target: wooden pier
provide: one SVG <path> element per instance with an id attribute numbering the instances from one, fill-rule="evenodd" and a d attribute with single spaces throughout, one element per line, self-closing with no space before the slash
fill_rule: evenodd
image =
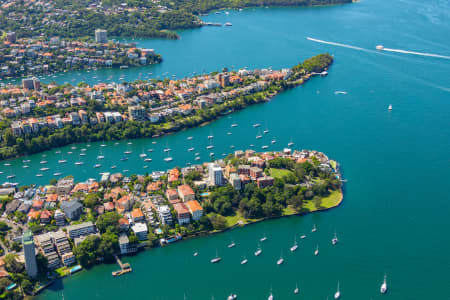
<path id="1" fill-rule="evenodd" d="M 132 269 L 129 263 L 122 263 L 118 256 L 116 255 L 114 255 L 115 258 L 117 263 L 120 267 L 120 270 L 112 272 L 112 275 L 115 276 L 119 276 L 127 273 L 132 272 Z"/>

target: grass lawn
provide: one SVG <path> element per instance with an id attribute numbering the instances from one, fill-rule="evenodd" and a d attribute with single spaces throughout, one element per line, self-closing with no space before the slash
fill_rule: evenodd
<path id="1" fill-rule="evenodd" d="M 275 178 L 279 178 L 280 179 L 291 174 L 293 174 L 293 172 L 289 170 L 283 169 L 271 168 L 270 171 L 271 176 Z"/>
<path id="2" fill-rule="evenodd" d="M 66 267 L 61 267 L 55 270 L 55 272 L 61 277 L 62 277 L 69 274 L 70 273 L 70 269 Z"/>
<path id="3" fill-rule="evenodd" d="M 340 203 L 342 195 L 342 194 L 338 189 L 337 191 L 333 191 L 330 195 L 322 199 L 321 207 L 317 210 L 313 202 L 314 201 L 305 201 L 304 206 L 303 204 L 303 209 L 308 209 L 306 210 L 313 211 L 320 210 L 330 208 L 336 206 Z"/>
<path id="4" fill-rule="evenodd" d="M 227 216 L 225 217 L 227 221 L 227 226 L 230 227 L 237 224 L 240 221 L 242 221 L 242 224 L 246 224 L 250 222 L 253 222 L 258 220 L 260 219 L 246 219 L 239 213 L 241 212 L 235 212 L 237 213 L 233 216 Z"/>

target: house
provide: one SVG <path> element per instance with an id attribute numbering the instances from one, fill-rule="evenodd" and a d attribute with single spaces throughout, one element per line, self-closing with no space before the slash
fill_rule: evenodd
<path id="1" fill-rule="evenodd" d="M 119 225 L 119 229 L 122 231 L 126 231 L 128 230 L 130 226 L 129 221 L 127 218 L 122 218 L 118 220 Z"/>
<path id="2" fill-rule="evenodd" d="M 41 212 L 40 217 L 40 222 L 46 224 L 50 223 L 51 219 L 51 218 L 53 214 L 51 211 L 45 210 Z"/>
<path id="3" fill-rule="evenodd" d="M 187 206 L 183 203 L 175 203 L 173 206 L 177 214 L 177 217 L 179 225 L 189 224 L 190 222 L 190 212 Z"/>
<path id="4" fill-rule="evenodd" d="M 135 223 L 131 228 L 133 232 L 134 232 L 136 236 L 140 241 L 145 240 L 147 240 L 148 229 L 146 224 L 144 223 Z"/>
<path id="5" fill-rule="evenodd" d="M 64 226 L 65 224 L 65 216 L 63 212 L 59 209 L 56 209 L 54 215 L 54 219 L 57 226 Z"/>
<path id="6" fill-rule="evenodd" d="M 144 215 L 141 209 L 142 208 L 136 208 L 132 210 L 131 215 L 135 223 L 137 222 L 144 221 Z"/>
<path id="7" fill-rule="evenodd" d="M 263 176 L 263 170 L 261 168 L 255 167 L 251 167 L 250 170 L 250 176 L 253 180 L 257 180 L 256 179 Z"/>
<path id="8" fill-rule="evenodd" d="M 106 212 L 109 212 L 114 211 L 114 202 L 107 202 L 103 204 Z"/>
<path id="9" fill-rule="evenodd" d="M 73 220 L 79 218 L 83 210 L 83 205 L 77 200 L 72 200 L 70 201 L 65 201 L 61 203 L 60 207 L 63 211 L 66 217 Z"/>
<path id="10" fill-rule="evenodd" d="M 164 224 L 171 225 L 172 223 L 172 215 L 170 209 L 168 205 L 160 205 L 158 209 L 158 213 L 161 223 Z"/>
<path id="11" fill-rule="evenodd" d="M 178 193 L 180 197 L 180 199 L 184 202 L 195 200 L 195 194 L 191 187 L 190 186 L 185 184 L 186 185 L 182 185 L 178 186 Z"/>
<path id="12" fill-rule="evenodd" d="M 168 188 L 166 191 L 166 196 L 169 201 L 171 200 L 175 200 L 178 199 L 178 194 L 176 189 L 172 189 Z"/>
<path id="13" fill-rule="evenodd" d="M 67 226 L 67 233 L 71 239 L 78 237 L 79 237 L 83 235 L 88 235 L 94 233 L 95 233 L 95 228 L 94 224 L 90 221 L 79 224 Z"/>
<path id="14" fill-rule="evenodd" d="M 197 200 L 193 200 L 185 203 L 189 210 L 192 216 L 192 219 L 195 221 L 199 221 L 200 219 L 203 215 L 203 209 Z"/>
<path id="15" fill-rule="evenodd" d="M 263 177 L 259 177 L 257 180 L 257 184 L 258 188 L 263 188 L 268 186 L 272 186 L 274 182 L 274 178 L 269 176 L 265 176 Z"/>
<path id="16" fill-rule="evenodd" d="M 123 255 L 137 252 L 137 248 L 129 244 L 129 240 L 126 234 L 121 234 L 119 237 L 119 241 L 120 253 Z"/>

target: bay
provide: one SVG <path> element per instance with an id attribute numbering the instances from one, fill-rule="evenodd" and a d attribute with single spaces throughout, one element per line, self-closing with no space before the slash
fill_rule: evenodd
<path id="1" fill-rule="evenodd" d="M 252 143 L 258 149 L 266 143 L 273 149 L 282 149 L 292 138 L 296 148 L 316 149 L 339 161 L 348 182 L 345 186 L 345 199 L 340 207 L 324 213 L 269 221 L 214 236 L 190 240 L 125 259 L 131 263 L 134 272 L 115 279 L 110 275 L 117 265 L 103 265 L 64 280 L 45 290 L 40 299 L 115 299 L 123 298 L 174 299 L 211 299 L 223 299 L 232 292 L 238 294 L 240 299 L 266 299 L 272 287 L 276 299 L 294 299 L 293 289 L 298 281 L 301 296 L 310 299 L 324 299 L 333 295 L 339 279 L 344 299 L 426 299 L 447 298 L 450 291 L 447 278 L 450 274 L 449 197 L 445 188 L 448 182 L 450 135 L 449 117 L 450 111 L 450 61 L 446 59 L 376 51 L 375 46 L 381 44 L 388 48 L 446 55 L 450 54 L 449 1 L 435 0 L 425 2 L 408 0 L 403 1 L 364 1 L 350 5 L 314 8 L 258 8 L 205 17 L 205 21 L 233 23 L 231 27 L 208 27 L 180 32 L 182 39 L 175 41 L 153 40 L 136 41 L 143 47 L 155 48 L 166 59 L 160 65 L 124 70 L 100 70 L 88 73 L 66 73 L 56 78 L 58 82 L 85 80 L 94 84 L 94 74 L 101 80 L 118 80 L 122 73 L 125 80 L 131 81 L 151 72 L 153 77 L 174 74 L 178 77 L 227 67 L 233 68 L 289 67 L 317 53 L 328 52 L 336 57 L 327 77 L 314 79 L 302 86 L 279 95 L 270 102 L 243 110 L 205 126 L 157 139 L 133 140 L 130 146 L 126 141 L 105 143 L 103 168 L 93 170 L 101 143 L 94 143 L 87 149 L 83 167 L 76 168 L 69 153 L 63 156 L 72 163 L 61 169 L 64 175 L 73 174 L 79 180 L 91 177 L 115 164 L 118 171 L 126 169 L 133 173 L 162 169 L 193 162 L 193 154 L 186 150 L 191 146 L 186 137 L 193 136 L 193 145 L 203 160 L 208 160 L 207 136 L 213 133 L 216 156 L 230 152 L 230 144 L 244 150 Z M 11 161 L 12 167 L 0 166 L 5 176 L 13 169 L 19 183 L 44 183 L 54 176 L 35 177 L 42 154 L 31 156 L 30 169 L 21 169 L 22 159 Z M 255 139 L 257 131 L 250 125 L 257 122 L 271 131 L 260 142 Z M 148 168 L 144 169 L 138 153 L 154 147 Z M 252 256 L 263 233 L 269 235 L 261 257 Z M 302 234 L 308 235 L 294 254 L 288 252 L 295 236 Z M 380 296 L 379 289 L 385 271 L 388 275 L 389 294 Z M 48 151 L 46 158 L 53 174 L 60 157 Z M 359 47 L 363 50 L 309 41 L 307 37 Z M 163 148 L 172 147 L 173 163 L 165 164 Z M 217 249 L 223 260 L 220 264 L 209 264 Z M 126 149 L 134 150 L 127 162 L 118 161 Z M 62 152 L 72 151 L 75 156 L 85 145 L 77 145 L 77 149 L 61 148 Z M 341 242 L 332 247 L 331 240 L 335 229 Z M 275 264 L 282 251 L 286 261 L 281 267 Z M 234 249 L 225 247 L 232 238 L 238 244 Z M 250 260 L 246 266 L 239 265 L 244 254 Z M 317 258 L 312 254 L 317 243 L 321 252 Z M 316 233 L 309 232 L 314 223 L 319 227 Z M 388 104 L 394 105 L 392 112 L 387 111 Z M 237 123 L 238 127 L 231 129 L 231 123 Z M 198 249 L 199 257 L 191 256 Z M 334 94 L 344 90 L 348 94 Z M 274 137 L 277 144 L 269 144 Z"/>

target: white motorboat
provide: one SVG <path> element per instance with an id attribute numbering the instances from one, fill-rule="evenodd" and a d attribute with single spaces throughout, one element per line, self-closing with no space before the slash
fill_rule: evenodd
<path id="1" fill-rule="evenodd" d="M 40 171 L 47 171 L 50 169 L 47 167 L 43 167 L 45 168 L 40 168 Z"/>
<path id="2" fill-rule="evenodd" d="M 305 239 L 306 237 L 306 235 L 304 235 L 300 236 L 301 239 Z"/>
<path id="3" fill-rule="evenodd" d="M 59 176 L 63 174 L 60 172 L 56 172 L 52 174 L 55 176 Z"/>
<path id="4" fill-rule="evenodd" d="M 282 256 L 281 255 L 280 259 L 277 260 L 277 265 L 280 265 L 284 263 L 284 260 Z"/>
<path id="5" fill-rule="evenodd" d="M 145 158 L 144 161 L 146 162 L 150 162 L 153 160 L 150 158 Z"/>
<path id="6" fill-rule="evenodd" d="M 127 155 L 132 153 L 133 152 L 128 150 L 123 152 L 125 153 L 123 154 L 127 154 Z"/>
<path id="7" fill-rule="evenodd" d="M 215 137 L 212 135 L 210 135 L 209 134 L 208 139 L 213 139 Z"/>
<path id="8" fill-rule="evenodd" d="M 173 158 L 172 157 L 168 157 L 163 159 L 165 160 L 163 161 L 169 162 L 173 160 Z"/>
<path id="9" fill-rule="evenodd" d="M 112 167 L 111 165 L 111 169 L 115 169 L 116 167 L 114 164 Z"/>
<path id="10" fill-rule="evenodd" d="M 390 112 L 392 109 L 392 104 L 389 104 L 388 109 Z"/>
<path id="11" fill-rule="evenodd" d="M 187 150 L 190 152 L 191 152 L 195 150 L 195 149 L 196 148 L 192 147 Z"/>
<path id="12" fill-rule="evenodd" d="M 83 165 L 83 162 L 76 162 L 73 164 L 78 165 Z"/>
<path id="13" fill-rule="evenodd" d="M 63 159 L 62 159 L 57 161 L 59 162 L 57 163 L 62 164 L 67 162 L 67 160 Z"/>
<path id="14" fill-rule="evenodd" d="M 228 296 L 227 300 L 233 300 L 237 299 L 237 295 L 236 294 L 232 294 Z"/>
<path id="15" fill-rule="evenodd" d="M 42 174 L 36 174 L 36 177 L 42 177 L 44 175 Z"/>
<path id="16" fill-rule="evenodd" d="M 80 153 L 79 156 L 86 156 L 87 154 L 83 152 L 84 153 Z"/>
<path id="17" fill-rule="evenodd" d="M 149 152 L 153 152 L 155 150 L 151 148 L 151 149 L 146 150 Z"/>
<path id="18" fill-rule="evenodd" d="M 129 159 L 127 157 L 124 157 L 120 158 L 120 161 L 126 161 Z"/>
<path id="19" fill-rule="evenodd" d="M 24 165 L 21 167 L 25 168 L 29 168 L 29 165 Z M 1 174 L 4 172 L 0 173 Z"/>
<path id="20" fill-rule="evenodd" d="M 96 164 L 92 167 L 95 168 L 100 168 L 101 166 L 101 164 Z"/>
<path id="21" fill-rule="evenodd" d="M 298 294 L 299 292 L 298 284 L 296 284 L 296 288 L 294 290 L 294 294 Z"/>
<path id="22" fill-rule="evenodd" d="M 28 163 L 32 161 L 28 159 L 29 160 L 23 160 L 23 163 Z"/>
<path id="23" fill-rule="evenodd" d="M 227 135 L 232 135 L 232 132 L 227 132 Z"/>
<path id="24" fill-rule="evenodd" d="M 213 145 L 209 145 L 205 148 L 208 150 L 212 149 L 215 147 Z"/>
<path id="25" fill-rule="evenodd" d="M 267 129 L 263 131 L 263 134 L 265 134 L 269 133 L 269 130 Z"/>
<path id="26" fill-rule="evenodd" d="M 145 158 L 147 155 L 148 154 L 142 153 L 139 155 L 141 158 Z"/>
<path id="27" fill-rule="evenodd" d="M 198 251 L 194 252 L 193 256 L 196 257 L 194 256 L 198 256 L 198 252 L 196 252 Z"/>
<path id="28" fill-rule="evenodd" d="M 39 164 L 45 164 L 49 161 L 44 160 L 39 162 L 41 163 Z"/>
<path id="29" fill-rule="evenodd" d="M 275 144 L 276 142 L 275 138 L 274 140 L 271 141 L 271 144 Z"/>
<path id="30" fill-rule="evenodd" d="M 256 139 L 258 139 L 262 138 L 262 135 L 258 135 L 257 134 Z"/>
<path id="31" fill-rule="evenodd" d="M 341 298 L 340 297 L 339 280 L 338 282 L 337 289 L 337 290 L 335 294 L 334 293 L 334 298 L 337 299 Z"/>
<path id="32" fill-rule="evenodd" d="M 268 149 L 270 147 L 266 145 L 264 145 L 260 148 L 264 149 Z"/>
<path id="33" fill-rule="evenodd" d="M 317 231 L 317 228 L 315 224 L 314 224 L 312 229 L 311 232 L 313 232 Z"/>
<path id="34" fill-rule="evenodd" d="M 252 127 L 256 128 L 260 126 L 260 124 L 258 123 L 256 123 L 252 125 L 254 126 Z"/>
<path id="35" fill-rule="evenodd" d="M 256 256 L 258 256 L 262 254 L 262 250 L 259 244 L 258 247 L 254 254 Z"/>
<path id="36" fill-rule="evenodd" d="M 235 124 L 232 124 L 231 127 L 237 127 L 239 125 Z"/>
<path id="37" fill-rule="evenodd" d="M 380 292 L 381 294 L 385 294 L 386 293 L 388 288 L 387 285 L 387 276 L 385 273 L 384 278 L 384 280 L 380 288 Z"/>
<path id="38" fill-rule="evenodd" d="M 314 254 L 316 257 L 319 253 L 318 245 L 317 244 L 316 249 L 314 253 Z"/>
<path id="39" fill-rule="evenodd" d="M 13 174 L 11 175 L 9 175 L 5 178 L 10 179 L 14 178 L 17 176 Z"/>
<path id="40" fill-rule="evenodd" d="M 193 138 L 194 137 L 190 136 L 186 139 L 188 140 L 192 140 Z"/>
<path id="41" fill-rule="evenodd" d="M 248 262 L 248 261 L 244 255 L 244 259 L 241 261 L 241 265 L 247 264 Z"/>
<path id="42" fill-rule="evenodd" d="M 236 246 L 235 242 L 232 241 L 227 247 L 230 248 L 232 248 Z"/>
<path id="43" fill-rule="evenodd" d="M 98 158 L 96 159 L 100 160 L 104 159 L 104 156 L 102 155 L 100 155 L 96 157 Z"/>
<path id="44" fill-rule="evenodd" d="M 11 164 L 9 163 L 5 163 L 4 166 L 11 166 Z"/>

